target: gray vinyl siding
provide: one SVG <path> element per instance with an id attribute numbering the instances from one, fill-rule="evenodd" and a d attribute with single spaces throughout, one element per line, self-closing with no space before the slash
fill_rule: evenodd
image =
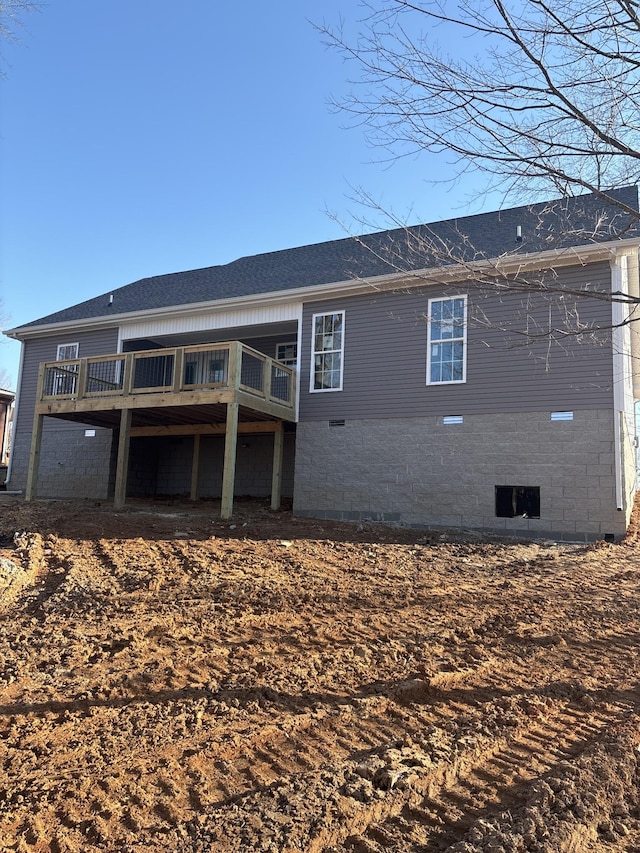
<path id="1" fill-rule="evenodd" d="M 58 344 L 79 343 L 78 357 L 88 357 L 117 352 L 118 342 L 118 329 L 114 328 L 88 333 L 71 332 L 58 334 L 51 337 L 28 340 L 24 342 L 24 362 L 20 390 L 20 403 L 16 427 L 18 432 L 26 428 L 31 431 L 37 386 L 39 366 L 41 362 L 56 360 Z M 52 423 L 55 419 L 49 419 Z"/>
<path id="2" fill-rule="evenodd" d="M 15 430 L 10 488 L 25 488 L 39 369 L 40 362 L 56 360 L 58 344 L 79 343 L 79 358 L 117 352 L 118 330 L 113 328 L 89 333 L 68 332 L 49 337 L 24 341 L 24 357 Z M 46 439 L 57 433 L 62 447 L 65 442 L 70 446 L 77 441 L 77 437 L 84 434 L 85 426 L 54 418 L 45 418 L 43 429 L 43 449 L 52 445 Z M 102 443 L 106 455 L 106 446 L 111 444 L 111 430 L 96 429 L 96 441 L 91 442 L 93 447 Z M 52 488 L 46 484 L 46 472 L 42 469 L 40 479 L 43 480 L 41 494 L 53 494 Z M 103 479 L 108 481 L 108 469 Z"/>
<path id="3" fill-rule="evenodd" d="M 480 293 L 470 282 L 448 287 L 431 287 L 403 292 L 382 293 L 309 303 L 304 305 L 301 374 L 300 420 L 433 416 L 556 410 L 581 410 L 606 408 L 612 405 L 612 356 L 608 332 L 602 332 L 594 342 L 561 336 L 556 343 L 543 333 L 548 324 L 550 305 L 547 295 L 539 293 L 526 297 L 516 293 L 504 293 L 499 297 Z M 427 343 L 427 314 L 429 297 L 468 295 L 467 375 L 465 384 L 426 385 Z M 342 391 L 309 392 L 312 315 L 345 310 L 344 374 Z M 608 262 L 561 270 L 552 286 L 570 289 L 588 282 L 593 290 L 606 291 L 610 288 L 610 270 Z M 611 326 L 611 306 L 608 300 L 581 299 L 579 309 L 581 323 L 606 328 Z M 553 325 L 562 331 L 566 323 L 557 310 L 552 316 Z M 527 326 L 542 335 L 535 341 L 522 335 Z"/>

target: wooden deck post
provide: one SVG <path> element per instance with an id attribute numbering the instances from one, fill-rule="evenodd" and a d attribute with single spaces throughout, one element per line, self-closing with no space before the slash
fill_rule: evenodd
<path id="1" fill-rule="evenodd" d="M 197 432 L 193 437 L 193 449 L 192 462 L 191 481 L 190 500 L 195 502 L 198 498 L 198 485 L 199 471 L 200 445 L 201 435 Z"/>
<path id="2" fill-rule="evenodd" d="M 221 507 L 221 519 L 230 519 L 233 511 L 233 500 L 234 492 L 238 426 L 238 402 L 227 403 L 227 414 L 225 440 L 224 462 Z"/>
<path id="3" fill-rule="evenodd" d="M 238 390 L 240 385 L 242 366 L 242 344 L 238 341 L 229 343 L 229 355 L 227 385 L 228 388 Z"/>
<path id="4" fill-rule="evenodd" d="M 173 388 L 173 392 L 180 392 L 182 389 L 184 373 L 184 347 L 180 347 L 175 350 L 174 363 Z"/>
<path id="5" fill-rule="evenodd" d="M 132 411 L 131 409 L 122 409 L 121 414 L 117 458 L 114 501 L 115 508 L 121 508 L 125 505 L 127 481 Z"/>
<path id="6" fill-rule="evenodd" d="M 86 357 L 80 360 L 78 373 L 76 383 L 77 381 L 76 394 L 76 399 L 80 400 L 84 398 L 87 390 L 88 363 Z"/>
<path id="7" fill-rule="evenodd" d="M 280 509 L 281 497 L 281 484 L 283 453 L 283 425 L 281 421 L 274 434 L 272 481 L 271 504 L 271 509 L 276 510 Z"/>
<path id="8" fill-rule="evenodd" d="M 28 467 L 27 483 L 25 493 L 25 501 L 31 501 L 36 497 L 37 491 L 37 483 L 42 436 L 44 415 L 36 414 L 34 418 L 31 446 Z"/>
<path id="9" fill-rule="evenodd" d="M 263 391 L 265 400 L 268 401 L 271 399 L 272 371 L 273 360 L 270 358 L 266 358 L 263 364 Z"/>
<path id="10" fill-rule="evenodd" d="M 124 366 L 123 385 L 122 391 L 123 395 L 130 395 L 133 386 L 134 376 L 134 352 L 129 352 L 125 354 Z"/>

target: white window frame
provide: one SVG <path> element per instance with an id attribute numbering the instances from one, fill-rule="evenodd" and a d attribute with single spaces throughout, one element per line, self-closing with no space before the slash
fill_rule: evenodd
<path id="1" fill-rule="evenodd" d="M 297 368 L 297 358 L 298 350 L 297 341 L 288 341 L 276 344 L 276 360 L 284 364 L 293 368 Z M 295 353 L 294 357 L 280 357 L 281 348 L 285 351 L 290 348 L 294 348 Z"/>
<path id="2" fill-rule="evenodd" d="M 427 331 L 427 364 L 426 385 L 434 385 L 462 384 L 466 382 L 467 350 L 467 306 L 468 298 L 466 293 L 453 296 L 433 298 L 428 300 Z M 454 337 L 432 339 L 432 323 L 433 305 L 437 303 L 452 302 L 460 299 L 464 301 L 462 335 Z M 462 342 L 462 378 L 458 379 L 431 380 L 432 366 L 432 347 L 436 345 L 455 343 Z"/>
<path id="3" fill-rule="evenodd" d="M 344 353 L 345 331 L 345 310 L 339 311 L 332 311 L 313 314 L 311 328 L 311 353 L 310 376 L 310 393 L 322 393 L 339 391 L 343 391 Z M 315 348 L 316 332 L 315 333 L 317 319 L 328 317 L 336 317 L 341 316 L 342 325 L 340 347 L 331 349 L 329 348 L 317 351 Z M 315 366 L 316 356 L 327 355 L 340 355 L 340 366 L 339 385 L 334 387 L 315 387 L 316 375 Z"/>
<path id="4" fill-rule="evenodd" d="M 69 394 L 75 395 L 77 388 L 77 376 L 70 376 L 65 372 L 58 371 L 54 371 L 52 391 L 54 395 Z M 68 361 L 77 360 L 79 356 L 79 343 L 75 343 L 61 344 L 57 345 L 56 356 L 56 361 Z M 73 350 L 74 355 L 68 355 L 64 350 Z"/>
<path id="5" fill-rule="evenodd" d="M 57 345 L 56 361 L 73 360 L 78 358 L 79 348 L 79 343 L 75 342 L 77 343 L 61 344 Z M 74 354 L 70 355 L 65 355 L 63 351 L 74 348 Z"/>

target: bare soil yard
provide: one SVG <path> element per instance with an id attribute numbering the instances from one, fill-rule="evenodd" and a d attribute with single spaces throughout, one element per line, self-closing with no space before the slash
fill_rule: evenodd
<path id="1" fill-rule="evenodd" d="M 0 850 L 57 853 L 87 850 L 189 853 L 216 851 L 288 851 L 374 853 L 381 851 L 640 851 L 640 623 L 640 544 L 635 532 L 621 545 L 570 546 L 301 520 L 254 503 L 239 503 L 233 524 L 220 522 L 215 503 L 134 503 L 121 513 L 95 503 L 24 502 L 0 495 Z"/>

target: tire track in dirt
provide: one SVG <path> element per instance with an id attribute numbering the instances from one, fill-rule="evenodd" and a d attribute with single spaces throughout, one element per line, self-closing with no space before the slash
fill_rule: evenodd
<path id="1" fill-rule="evenodd" d="M 205 821 L 201 815 L 196 838 L 217 844 L 233 837 L 228 849 L 244 850 L 241 830 L 249 814 L 270 815 L 277 801 L 280 815 L 275 828 L 267 820 L 263 827 L 267 836 L 273 836 L 278 849 L 289 849 L 288 840 L 295 829 L 296 849 L 319 851 L 331 849 L 367 851 L 420 849 L 443 850 L 465 837 L 475 823 L 516 805 L 529 784 L 565 761 L 576 757 L 601 738 L 603 730 L 617 722 L 618 714 L 614 711 L 593 716 L 568 707 L 564 702 L 543 703 L 539 716 L 530 716 L 531 699 L 526 696 L 518 707 L 518 722 L 501 732 L 493 722 L 493 733 L 475 736 L 467 732 L 453 735 L 445 729 L 426 725 L 423 715 L 412 733 L 405 715 L 404 737 L 336 760 L 338 753 L 332 749 L 333 760 L 320 772 L 283 773 L 279 779 L 234 798 L 232 802 L 212 804 Z M 298 824 L 301 814 L 315 807 L 322 814 L 321 803 L 330 805 L 326 820 L 319 820 L 301 838 Z"/>
<path id="2" fill-rule="evenodd" d="M 492 745 L 483 761 L 469 764 L 468 759 L 461 760 L 458 767 L 446 774 L 445 804 L 440 804 L 440 813 L 430 819 L 437 824 L 452 825 L 457 829 L 457 812 L 468 810 L 472 817 L 482 813 L 476 798 L 464 797 L 467 788 L 483 790 L 483 800 L 490 802 L 492 812 L 496 810 L 509 789 L 505 779 L 505 768 L 518 768 L 518 789 L 523 790 L 523 784 L 547 772 L 559 762 L 576 756 L 599 738 L 603 729 L 619 717 L 619 711 L 592 714 L 585 710 L 563 708 L 547 720 L 546 727 L 536 722 L 515 737 L 511 734 L 502 749 L 496 753 L 496 739 L 492 738 Z M 450 694 L 444 703 L 447 712 L 439 722 L 445 723 L 457 717 L 462 709 Z M 526 713 L 538 717 L 540 713 L 539 697 L 524 697 Z M 410 849 L 410 843 L 427 843 L 424 839 L 401 837 L 392 839 L 399 849 Z M 377 824 L 369 833 L 374 837 L 383 837 L 389 845 L 392 837 L 387 828 Z M 546 690 L 547 694 L 566 693 L 568 687 L 562 683 L 557 689 L 552 683 Z M 535 766 L 531 773 L 522 773 L 522 766 L 535 755 Z M 441 845 L 432 849 L 443 849 L 455 841 L 456 835 L 443 838 Z M 325 837 L 316 849 L 322 849 L 325 844 L 334 843 L 336 839 Z M 451 799 L 457 806 L 458 811 L 446 808 L 446 799 Z M 405 697 L 415 690 L 415 685 L 409 684 L 404 689 Z M 413 810 L 412 833 L 416 834 L 416 806 Z M 370 844 L 361 849 L 388 849 L 371 847 L 372 838 L 357 844 Z M 403 729 L 405 736 L 410 728 L 405 718 Z M 550 742 L 554 745 L 552 750 L 544 753 Z M 430 837 L 427 842 L 432 845 L 435 841 Z M 496 790 L 489 794 L 492 784 Z M 390 807 L 393 814 L 397 807 Z M 424 714 L 419 722 L 424 723 Z M 448 781 L 453 773 L 453 782 Z M 549 695 L 546 701 L 553 701 Z"/>
<path id="3" fill-rule="evenodd" d="M 461 701 L 456 701 L 456 697 L 453 692 L 443 700 L 442 707 L 446 709 L 439 720 L 437 714 L 431 713 L 431 718 L 443 723 L 453 720 L 466 710 L 468 710 L 463 691 L 460 691 Z M 404 701 L 415 699 L 416 685 L 411 683 L 403 685 L 395 691 Z M 405 715 L 400 728 L 393 733 L 388 726 L 384 733 L 390 743 L 393 735 L 405 735 L 412 729 Z M 259 755 L 249 759 L 254 766 L 262 760 L 265 754 L 263 750 Z M 300 754 L 306 751 L 299 738 L 294 749 Z M 576 732 L 575 721 L 570 714 L 568 731 Z M 541 739 L 545 740 L 549 734 L 558 738 L 563 729 L 559 728 L 547 734 Z M 337 751 L 335 747 L 326 749 L 327 759 L 332 755 L 336 758 Z M 282 774 L 282 770 L 275 765 L 274 779 Z M 327 740 L 335 744 L 336 735 L 334 731 Z M 418 691 L 424 690 L 427 686 L 417 684 Z M 470 672 L 468 671 L 463 674 L 464 679 L 468 681 Z M 425 721 L 424 713 L 420 718 L 419 724 L 423 725 Z M 480 694 L 474 691 L 475 702 Z M 353 724 L 349 721 L 349 729 L 353 731 Z M 245 739 L 245 747 L 249 745 Z M 561 692 L 565 692 L 564 685 Z M 479 675 L 479 670 L 474 674 Z"/>
<path id="4" fill-rule="evenodd" d="M 234 784 L 228 760 L 222 765 L 218 765 L 225 775 L 225 790 L 227 794 L 237 796 L 239 790 L 249 791 L 252 785 L 265 783 L 282 777 L 283 773 L 294 769 L 284 765 L 282 751 L 277 749 L 271 753 L 257 748 L 251 753 L 252 744 L 247 732 L 243 730 L 243 753 L 248 754 L 243 760 L 251 769 L 248 787 L 245 778 Z M 336 745 L 341 743 L 353 748 L 353 730 L 351 714 L 347 714 L 347 719 L 341 722 L 333 720 L 321 731 L 316 727 L 310 741 L 304 744 L 299 735 L 291 746 L 291 735 L 287 739 L 290 754 L 299 755 L 307 754 L 316 760 L 309 759 L 303 769 L 333 760 L 341 754 Z M 140 804 L 140 814 L 133 799 L 121 821 L 124 828 L 136 826 L 138 831 L 154 829 L 143 816 L 150 811 L 169 824 L 177 822 L 172 819 L 176 806 L 184 808 L 179 784 L 174 783 L 172 787 L 165 789 L 169 796 L 168 800 L 146 797 Z M 400 735 L 406 730 L 406 718 L 393 728 L 388 720 L 359 721 L 359 727 L 363 735 L 362 748 L 369 748 L 374 744 L 383 744 Z M 68 830 L 81 825 L 75 810 L 64 807 L 56 812 L 59 819 Z M 72 772 L 73 762 L 69 762 L 55 773 L 49 773 L 50 778 L 62 780 Z M 90 822 L 84 828 L 95 840 L 105 834 Z M 100 814 L 114 813 L 113 806 L 106 802 L 99 810 Z M 216 795 L 214 781 L 209 777 L 208 784 L 212 797 Z M 264 732 L 259 732 L 256 742 L 264 743 L 267 736 Z M 203 798 L 189 793 L 190 799 L 203 803 Z M 172 779 L 177 768 L 172 763 L 171 771 Z M 227 724 L 225 736 L 232 737 Z M 79 724 L 74 720 L 73 726 L 76 730 Z M 296 717 L 296 729 L 301 728 Z M 165 753 L 165 761 L 171 760 Z M 76 736 L 81 737 L 80 732 L 76 731 Z M 18 796 L 26 796 L 26 791 Z"/>
<path id="5" fill-rule="evenodd" d="M 486 743 L 461 753 L 448 767 L 439 779 L 422 779 L 413 783 L 411 792 L 399 809 L 397 803 L 383 821 L 379 820 L 343 841 L 345 848 L 365 853 L 393 849 L 402 850 L 422 846 L 431 851 L 443 851 L 470 837 L 472 841 L 479 839 L 472 829 L 505 812 L 515 812 L 523 803 L 534 782 L 543 778 L 563 762 L 572 761 L 601 740 L 604 731 L 619 722 L 620 716 L 616 711 L 592 715 L 569 707 L 545 708 L 533 722 L 522 721 L 506 735 L 493 737 Z"/>
<path id="6" fill-rule="evenodd" d="M 0 831 L 30 853 L 70 853 L 87 850 L 255 851 L 402 850 L 483 848 L 496 833 L 525 835 L 525 821 L 534 843 L 545 844 L 533 815 L 545 803 L 557 810 L 583 776 L 594 787 L 592 769 L 612 743 L 608 766 L 632 769 L 615 753 L 617 724 L 640 703 L 632 684 L 637 679 L 636 630 L 627 619 L 639 588 L 633 574 L 618 572 L 629 600 L 621 601 L 607 583 L 607 565 L 597 568 L 597 555 L 575 549 L 575 566 L 537 546 L 399 544 L 247 539 L 212 539 L 209 521 L 198 539 L 157 527 L 151 540 L 122 535 L 53 540 L 49 569 L 64 568 L 64 577 L 53 578 L 37 614 L 25 612 L 22 601 L 12 613 L 13 627 L 31 654 L 17 648 L 25 667 L 0 700 Z M 615 828 L 598 830 L 609 813 L 596 806 L 570 821 L 573 838 L 623 838 Z"/>

